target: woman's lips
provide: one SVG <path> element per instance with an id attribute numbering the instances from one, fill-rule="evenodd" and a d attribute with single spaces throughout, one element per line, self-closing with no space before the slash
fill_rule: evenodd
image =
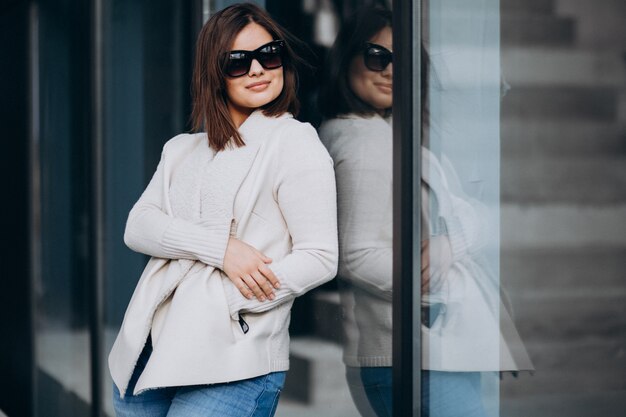
<path id="1" fill-rule="evenodd" d="M 266 89 L 270 83 L 270 81 L 260 81 L 247 85 L 246 88 L 247 89 L 254 91 L 262 91 Z"/>
<path id="2" fill-rule="evenodd" d="M 391 93 L 392 91 L 392 84 L 382 83 L 375 83 L 375 86 L 381 91 L 385 93 Z"/>

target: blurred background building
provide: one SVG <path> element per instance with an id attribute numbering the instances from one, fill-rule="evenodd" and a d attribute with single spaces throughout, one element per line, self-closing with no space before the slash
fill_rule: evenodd
<path id="1" fill-rule="evenodd" d="M 196 33 L 211 13 L 233 2 L 206 0 L 3 0 L 0 4 L 0 117 L 3 129 L 0 168 L 3 177 L 0 312 L 0 408 L 9 416 L 112 416 L 111 385 L 105 360 L 146 258 L 125 248 L 122 238 L 126 216 L 154 172 L 164 141 L 189 128 L 191 66 Z M 424 27 L 446 31 L 476 15 L 468 4 L 490 4 L 482 15 L 497 21 L 494 32 L 482 32 L 484 43 L 454 45 L 458 49 L 498 47 L 503 95 L 498 116 L 500 131 L 494 165 L 499 186 L 500 277 L 513 302 L 517 326 L 537 369 L 534 374 L 502 379 L 497 394 L 497 416 L 625 416 L 626 401 L 626 83 L 626 3 L 622 0 L 510 0 L 479 2 L 441 0 L 438 21 L 426 11 Z M 295 302 L 292 323 L 292 365 L 277 416 L 358 416 L 347 389 L 341 358 L 341 309 L 335 283 L 331 282 Z M 370 0 L 258 0 L 275 18 L 311 46 L 313 67 L 319 66 L 343 19 Z M 320 124 L 314 97 L 319 74 L 313 69 L 301 76 L 302 120 Z"/>

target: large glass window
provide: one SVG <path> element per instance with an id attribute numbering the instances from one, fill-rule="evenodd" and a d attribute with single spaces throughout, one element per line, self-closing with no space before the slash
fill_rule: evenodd
<path id="1" fill-rule="evenodd" d="M 56 415 L 79 416 L 86 415 L 92 397 L 88 302 L 88 278 L 91 266 L 90 252 L 90 169 L 88 164 L 90 150 L 88 118 L 89 88 L 89 41 L 82 36 L 86 30 L 84 18 L 87 14 L 86 6 L 70 0 L 58 2 L 41 1 L 37 10 L 38 24 L 36 35 L 39 48 L 38 64 L 40 117 L 38 152 L 39 167 L 33 172 L 39 193 L 31 204 L 38 206 L 32 211 L 40 214 L 33 228 L 38 239 L 30 244 L 36 245 L 39 258 L 35 260 L 34 309 L 35 358 L 37 403 L 34 408 L 37 415 Z"/>
<path id="2" fill-rule="evenodd" d="M 625 8 L 619 2 L 545 1 L 443 1 L 422 1 L 424 23 L 423 36 L 429 75 L 421 77 L 429 95 L 422 115 L 425 122 L 422 148 L 423 226 L 422 241 L 430 239 L 430 275 L 442 270 L 448 273 L 422 294 L 422 306 L 429 305 L 431 323 L 422 329 L 423 367 L 430 390 L 421 398 L 427 415 L 504 416 L 566 416 L 621 415 L 625 406 L 625 365 L 620 352 L 626 347 L 625 302 L 623 272 L 624 231 L 624 113 L 621 103 L 626 82 L 621 27 L 614 16 L 623 16 Z M 432 246 L 440 238 L 446 245 Z"/>
<path id="3" fill-rule="evenodd" d="M 302 106 L 298 119 L 314 125 L 334 162 L 337 188 L 340 264 L 337 278 L 295 300 L 290 327 L 291 341 L 291 365 L 276 416 L 318 416 L 355 417 L 375 413 L 370 399 L 379 389 L 387 402 L 379 401 L 382 408 L 390 405 L 391 389 L 391 251 L 392 237 L 391 88 L 387 93 L 389 111 L 381 117 L 374 111 L 361 118 L 350 105 L 336 112 L 335 103 L 346 102 L 346 94 L 356 97 L 355 91 L 346 83 L 342 90 L 337 89 L 340 80 L 360 78 L 365 70 L 363 63 L 364 44 L 383 33 L 388 36 L 378 42 L 391 42 L 391 12 L 354 15 L 360 9 L 370 8 L 375 2 L 383 9 L 386 2 L 355 1 L 347 2 L 323 1 L 267 1 L 267 10 L 291 32 L 306 43 L 306 47 L 297 46 L 300 53 L 313 68 L 301 67 L 299 95 Z M 376 146 L 379 164 L 371 169 L 364 169 L 370 160 L 361 156 Z M 359 138 L 373 123 L 381 135 L 365 137 L 370 143 L 359 143 Z M 362 72 L 351 71 L 351 62 L 360 63 Z M 373 391 L 367 381 L 378 377 L 378 385 Z M 366 205 L 360 205 L 378 192 L 382 193 Z M 371 85 L 359 91 L 364 95 L 371 93 Z M 387 68 L 387 83 L 391 78 L 391 68 Z M 354 130 L 344 128 L 353 124 L 359 128 Z M 350 155 L 349 147 L 354 147 L 354 154 Z M 357 28 L 370 25 L 365 31 Z M 358 40 L 350 39 L 353 34 Z"/>
<path id="4" fill-rule="evenodd" d="M 114 415 L 112 404 L 112 384 L 106 359 L 115 339 L 134 288 L 147 261 L 147 257 L 132 251 L 125 246 L 123 236 L 128 213 L 143 191 L 153 174 L 161 155 L 162 146 L 168 139 L 186 130 L 190 105 L 189 85 L 191 77 L 191 50 L 195 37 L 195 28 L 191 5 L 187 2 L 163 1 L 149 3 L 125 0 L 107 2 L 102 13 L 103 41 L 103 156 L 104 222 L 103 229 L 104 275 L 103 294 L 104 306 L 102 374 L 103 406 L 107 415 Z"/>
<path id="5" fill-rule="evenodd" d="M 165 141 L 185 129 L 190 106 L 189 95 L 192 37 L 197 26 L 192 23 L 192 5 L 188 2 L 157 2 L 147 5 L 136 1 L 102 2 L 96 11 L 96 2 L 40 1 L 33 7 L 34 41 L 37 67 L 32 74 L 37 78 L 33 93 L 39 98 L 39 126 L 33 127 L 39 134 L 32 174 L 34 178 L 33 223 L 34 312 L 36 385 L 35 410 L 39 416 L 94 416 L 94 407 L 102 407 L 104 415 L 112 415 L 111 385 L 106 359 L 132 291 L 146 261 L 145 257 L 132 252 L 123 245 L 123 234 L 126 216 L 152 174 Z M 102 121 L 101 132 L 93 126 L 97 119 Z M 99 186 L 104 194 L 97 196 Z M 101 96 L 95 93 L 101 87 Z"/>

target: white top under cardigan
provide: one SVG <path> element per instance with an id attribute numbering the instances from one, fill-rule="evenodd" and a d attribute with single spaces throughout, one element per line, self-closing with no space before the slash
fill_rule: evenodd
<path id="1" fill-rule="evenodd" d="M 228 382 L 288 369 L 290 309 L 294 298 L 334 277 L 337 269 L 336 189 L 331 159 L 311 125 L 296 121 L 289 113 L 273 119 L 256 110 L 239 128 L 246 146 L 224 150 L 216 154 L 209 146 L 205 134 L 181 134 L 170 140 L 164 147 L 160 163 L 149 185 L 129 214 L 124 240 L 131 249 L 152 256 L 139 281 L 128 307 L 119 333 L 109 357 L 109 366 L 114 381 L 123 396 L 147 336 L 151 331 L 154 350 L 135 388 L 135 394 L 150 388 Z M 251 245 L 273 259 L 269 266 L 281 283 L 274 300 L 262 302 L 245 298 L 223 272 L 223 260 L 228 240 L 231 235 Z M 241 316 L 248 325 L 246 334 L 238 321 Z"/>

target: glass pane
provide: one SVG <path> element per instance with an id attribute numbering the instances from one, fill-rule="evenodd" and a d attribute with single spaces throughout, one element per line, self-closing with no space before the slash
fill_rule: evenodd
<path id="1" fill-rule="evenodd" d="M 622 353 L 626 347 L 626 286 L 624 278 L 624 250 L 626 246 L 626 166 L 624 138 L 626 116 L 623 103 L 626 84 L 624 58 L 624 2 L 612 1 L 587 2 L 574 0 L 523 3 L 509 0 L 502 3 L 502 72 L 510 88 L 502 103 L 502 282 L 509 290 L 521 332 L 536 369 L 533 378 L 505 381 L 502 386 L 502 414 L 509 416 L 531 415 L 544 416 L 554 415 L 556 409 L 568 416 L 622 415 L 626 405 L 626 362 Z"/>
<path id="2" fill-rule="evenodd" d="M 104 63 L 103 67 L 104 89 L 104 151 L 105 225 L 104 229 L 105 277 L 104 289 L 105 317 L 104 327 L 103 402 L 105 415 L 113 416 L 112 393 L 112 381 L 106 360 L 117 334 L 130 298 L 148 258 L 127 248 L 123 236 L 128 213 L 145 188 L 157 165 L 164 142 L 185 130 L 190 104 L 189 99 L 191 16 L 185 2 L 163 1 L 147 3 L 139 1 L 116 0 L 107 3 L 103 11 Z"/>
<path id="3" fill-rule="evenodd" d="M 499 370 L 504 367 L 517 369 L 516 358 L 510 357 L 509 341 L 501 341 L 500 324 L 507 329 L 503 333 L 516 335 L 500 296 L 499 260 L 500 212 L 500 143 L 499 139 L 500 89 L 498 1 L 446 1 L 425 3 L 425 26 L 423 60 L 426 71 L 420 75 L 427 94 L 423 99 L 422 188 L 422 361 L 422 401 L 424 414 L 435 416 L 483 416 L 496 414 L 499 407 Z"/>
<path id="4" fill-rule="evenodd" d="M 52 2 L 43 0 L 39 5 L 39 57 L 40 115 L 40 171 L 35 173 L 40 184 L 39 207 L 41 218 L 39 233 L 40 241 L 40 273 L 34 290 L 37 381 L 35 410 L 39 416 L 88 416 L 91 397 L 90 349 L 88 323 L 88 296 L 87 292 L 90 267 L 89 250 L 90 189 L 89 150 L 88 108 L 89 72 L 89 49 L 84 34 L 87 30 L 83 18 L 87 12 L 86 7 L 71 1 Z"/>
<path id="5" fill-rule="evenodd" d="M 299 119 L 313 124 L 333 160 L 337 186 L 339 244 L 339 271 L 336 279 L 297 299 L 294 304 L 291 325 L 291 366 L 276 416 L 330 416 L 345 417 L 386 413 L 391 407 L 392 219 L 392 128 L 391 123 L 392 69 L 388 52 L 393 50 L 391 42 L 391 13 L 381 1 L 377 10 L 370 1 L 335 2 L 329 1 L 304 1 L 300 6 L 292 2 L 268 2 L 268 10 L 311 48 L 318 58 L 307 58 L 317 67 L 315 72 L 301 70 L 300 100 L 303 106 Z M 380 44 L 371 50 L 372 65 L 381 66 L 377 71 L 369 70 L 364 65 L 365 42 Z"/>
<path id="6" fill-rule="evenodd" d="M 425 410 L 432 416 L 550 416 L 557 415 L 578 416 L 621 415 L 626 404 L 625 364 L 621 352 L 626 348 L 625 289 L 623 275 L 626 228 L 623 93 L 626 82 L 623 54 L 623 3 L 615 2 L 499 0 L 445 0 L 424 3 L 424 44 L 429 65 L 422 82 L 427 82 L 423 169 L 423 241 L 429 241 L 429 252 L 422 253 L 432 282 L 421 301 L 428 320 L 422 328 Z"/>

